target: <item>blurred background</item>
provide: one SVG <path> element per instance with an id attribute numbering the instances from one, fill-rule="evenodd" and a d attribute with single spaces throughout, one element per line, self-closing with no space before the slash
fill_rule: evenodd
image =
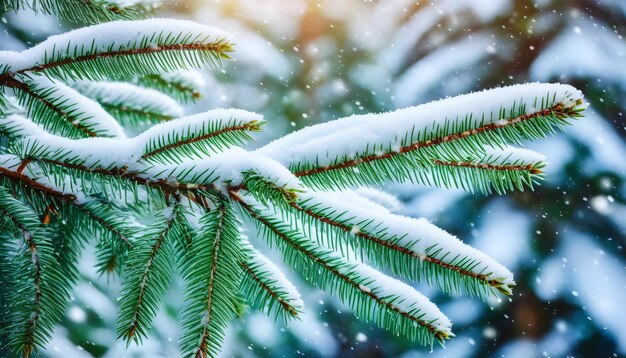
<path id="1" fill-rule="evenodd" d="M 480 357 L 558 357 L 565 356 L 610 357 L 626 356 L 626 118 L 626 1 L 620 0 L 483 0 L 417 1 L 399 0 L 205 0 L 185 1 L 165 1 L 152 16 L 185 18 L 227 29 L 235 35 L 236 53 L 223 69 L 204 71 L 206 85 L 202 100 L 186 110 L 190 113 L 215 107 L 238 107 L 263 114 L 268 123 L 256 146 L 299 128 L 353 114 L 386 111 L 489 87 L 534 81 L 555 81 L 572 84 L 583 91 L 591 105 L 584 118 L 556 136 L 528 146 L 545 154 L 549 163 L 545 181 L 532 192 L 485 196 L 453 190 L 396 185 L 381 188 L 399 197 L 402 214 L 426 218 L 497 259 L 514 272 L 518 284 L 513 296 L 487 300 L 442 294 L 432 287 L 417 286 L 451 318 L 456 337 L 442 347 L 422 347 L 356 319 L 339 301 L 298 281 L 308 311 L 301 320 L 284 327 L 260 313 L 249 313 L 231 325 L 223 353 L 224 357 Z M 81 264 L 83 279 L 78 285 L 65 318 L 43 356 L 48 357 L 177 357 L 177 315 L 180 309 L 180 283 L 174 284 L 149 340 L 140 347 L 126 347 L 115 339 L 116 296 L 119 289 L 119 278 L 99 276 L 93 268 L 89 251 Z M 22 11 L 2 15 L 0 26 L 0 49 L 20 50 L 77 25 Z"/>

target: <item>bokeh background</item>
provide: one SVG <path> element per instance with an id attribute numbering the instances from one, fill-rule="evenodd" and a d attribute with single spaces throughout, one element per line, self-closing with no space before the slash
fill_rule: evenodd
<path id="1" fill-rule="evenodd" d="M 583 91 L 591 105 L 585 116 L 561 134 L 528 146 L 546 154 L 549 165 L 544 183 L 533 191 L 486 196 L 459 191 L 391 184 L 382 189 L 398 196 L 403 214 L 427 218 L 500 261 L 513 271 L 518 285 L 513 296 L 486 300 L 442 294 L 435 289 L 418 285 L 452 320 L 457 337 L 442 347 L 422 347 L 358 320 L 336 299 L 310 287 L 294 277 L 306 301 L 306 314 L 287 328 L 258 313 L 251 313 L 232 323 L 222 356 L 251 357 L 477 357 L 481 356 L 526 357 L 616 357 L 626 355 L 626 116 L 626 1 L 620 0 L 452 0 L 448 1 L 368 0 L 182 0 L 164 2 L 151 16 L 186 18 L 225 29 L 235 34 L 236 53 L 223 69 L 203 71 L 207 84 L 201 101 L 186 110 L 190 113 L 214 107 L 238 107 L 263 114 L 268 123 L 256 146 L 302 127 L 354 114 L 386 111 L 485 88 L 532 81 L 555 81 L 572 84 Z M 73 302 L 43 357 L 177 357 L 177 316 L 180 309 L 180 282 L 174 283 L 149 339 L 140 348 L 116 342 L 114 329 L 119 278 L 99 276 L 92 267 L 92 254 L 87 252 L 81 265 L 82 279 L 73 293 Z M 20 50 L 78 25 L 23 11 L 2 16 L 0 26 L 0 49 Z"/>

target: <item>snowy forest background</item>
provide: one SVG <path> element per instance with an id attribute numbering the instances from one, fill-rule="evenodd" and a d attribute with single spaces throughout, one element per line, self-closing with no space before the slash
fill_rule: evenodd
<path id="1" fill-rule="evenodd" d="M 544 183 L 533 192 L 485 196 L 458 191 L 395 185 L 384 189 L 397 195 L 402 214 L 425 217 L 512 269 L 518 285 L 512 297 L 482 303 L 469 297 L 453 297 L 425 287 L 418 287 L 454 321 L 457 338 L 430 351 L 355 319 L 338 301 L 300 284 L 308 312 L 287 329 L 260 313 L 253 313 L 233 323 L 224 348 L 223 356 L 253 357 L 288 356 L 335 356 L 468 357 L 488 355 L 511 357 L 552 356 L 626 356 L 626 255 L 624 248 L 626 236 L 626 43 L 623 37 L 626 27 L 626 2 L 618 0 L 524 1 L 494 0 L 459 0 L 424 2 L 401 0 L 364 1 L 360 0 L 198 0 L 166 2 L 155 10 L 154 16 L 185 18 L 219 27 L 235 34 L 235 61 L 226 62 L 224 69 L 203 72 L 206 84 L 202 100 L 187 108 L 187 113 L 214 107 L 235 107 L 262 113 L 269 123 L 256 146 L 300 127 L 353 114 L 384 111 L 490 87 L 530 81 L 557 81 L 571 84 L 582 90 L 591 104 L 586 116 L 563 134 L 529 146 L 546 154 L 549 165 Z M 83 278 L 74 293 L 74 301 L 44 355 L 51 357 L 177 356 L 177 314 L 180 309 L 179 289 L 173 288 L 148 342 L 124 352 L 124 343 L 113 340 L 119 279 L 98 276 L 87 257 L 81 267 Z M 22 50 L 76 25 L 59 23 L 59 19 L 22 12 L 5 14 L 0 25 L 0 50 Z"/>

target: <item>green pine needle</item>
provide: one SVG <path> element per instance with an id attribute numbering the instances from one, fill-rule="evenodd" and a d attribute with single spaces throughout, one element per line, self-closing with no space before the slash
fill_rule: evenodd
<path id="1" fill-rule="evenodd" d="M 153 320 L 158 310 L 162 298 L 170 284 L 175 266 L 176 260 L 174 246 L 186 226 L 185 218 L 181 213 L 180 205 L 177 205 L 170 209 L 172 212 L 169 217 L 157 216 L 154 224 L 144 229 L 141 233 L 133 242 L 133 248 L 129 251 L 122 278 L 123 286 L 121 297 L 120 311 L 118 315 L 118 337 L 123 338 L 128 342 L 133 341 L 140 343 L 148 334 Z"/>
<path id="2" fill-rule="evenodd" d="M 73 0 L 4 0 L 0 8 L 3 12 L 11 9 L 17 11 L 24 9 L 30 9 L 36 12 L 41 12 L 45 14 L 59 16 L 64 19 L 74 22 L 87 24 L 125 19 L 132 19 L 136 17 L 137 11 L 132 7 L 121 7 L 118 2 L 102 0 L 95 1 Z"/>
<path id="3" fill-rule="evenodd" d="M 422 320 L 423 314 L 419 306 L 415 306 L 409 311 L 405 311 L 394 304 L 396 300 L 403 300 L 407 298 L 377 296 L 377 290 L 369 287 L 377 287 L 368 277 L 364 277 L 356 272 L 356 264 L 350 262 L 335 252 L 318 245 L 284 222 L 265 214 L 236 197 L 235 198 L 242 210 L 257 226 L 260 236 L 266 238 L 270 246 L 278 249 L 283 255 L 286 262 L 311 283 L 338 296 L 344 302 L 354 310 L 357 317 L 361 317 L 378 325 L 394 333 L 402 335 L 423 345 L 431 344 L 435 341 L 442 343 L 450 337 L 450 333 L 437 330 L 431 322 Z"/>
<path id="4" fill-rule="evenodd" d="M 578 101 L 570 108 L 563 108 L 558 104 L 549 109 L 526 117 L 526 107 L 513 105 L 510 109 L 502 109 L 499 114 L 499 124 L 491 124 L 491 118 L 476 119 L 468 116 L 461 120 L 446 120 L 444 124 L 423 131 L 415 130 L 407 133 L 399 143 L 380 143 L 369 146 L 362 152 L 349 156 L 335 158 L 328 166 L 320 166 L 314 161 L 292 162 L 289 167 L 291 171 L 310 187 L 323 190 L 332 190 L 377 184 L 381 185 L 390 181 L 461 188 L 489 193 L 493 190 L 499 193 L 516 188 L 531 187 L 538 178 L 538 172 L 533 170 L 499 171 L 492 173 L 482 170 L 473 170 L 467 167 L 455 167 L 439 165 L 436 161 L 451 162 L 477 161 L 487 156 L 486 147 L 504 148 L 507 144 L 519 144 L 524 141 L 543 138 L 554 133 L 556 129 L 562 130 L 568 118 L 576 118 L 580 116 L 582 101 Z M 549 103 L 552 95 L 548 94 L 543 98 L 538 98 L 534 101 L 543 108 L 545 103 Z"/>
<path id="5" fill-rule="evenodd" d="M 194 238 L 187 256 L 182 263 L 183 276 L 187 282 L 186 295 L 187 306 L 183 312 L 183 325 L 184 333 L 180 341 L 182 357 L 216 357 L 220 351 L 227 325 L 236 314 L 234 302 L 240 287 L 241 277 L 239 263 L 244 259 L 240 243 L 238 221 L 235 217 L 230 204 L 222 199 L 216 208 L 204 215 L 200 221 L 202 229 Z"/>

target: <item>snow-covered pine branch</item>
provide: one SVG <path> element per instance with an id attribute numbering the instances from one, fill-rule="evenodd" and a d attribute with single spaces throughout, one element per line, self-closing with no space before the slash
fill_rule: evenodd
<path id="1" fill-rule="evenodd" d="M 201 67 L 207 65 L 218 66 L 223 59 L 227 59 L 232 46 L 229 41 L 230 35 L 222 30 L 184 20 L 160 19 L 130 21 L 114 21 L 76 30 L 60 35 L 53 36 L 36 46 L 21 52 L 0 51 L 0 85 L 19 88 L 21 77 L 39 73 L 66 80 L 129 80 L 137 76 Z"/>
<path id="2" fill-rule="evenodd" d="M 322 244 L 335 250 L 348 253 L 352 252 L 355 257 L 362 260 L 364 256 L 378 265 L 410 280 L 434 283 L 446 292 L 459 292 L 463 289 L 470 294 L 486 296 L 493 293 L 493 288 L 509 295 L 514 284 L 513 275 L 507 269 L 483 253 L 463 243 L 455 237 L 422 219 L 414 219 L 389 213 L 385 210 L 378 210 L 354 192 L 330 192 L 328 193 L 302 193 L 290 207 L 294 208 L 292 222 L 303 226 L 302 231 Z"/>
<path id="3" fill-rule="evenodd" d="M 281 253 L 286 263 L 315 286 L 338 296 L 357 315 L 395 333 L 428 345 L 452 337 L 451 322 L 433 303 L 410 286 L 371 268 L 370 263 L 408 280 L 435 284 L 442 290 L 484 296 L 501 292 L 509 295 L 514 284 L 512 273 L 496 261 L 423 219 L 414 219 L 390 213 L 398 201 L 374 190 L 356 187 L 398 181 L 484 192 L 530 189 L 541 178 L 544 159 L 540 154 L 509 146 L 549 135 L 580 115 L 585 106 L 580 92 L 568 85 L 535 83 L 494 89 L 386 113 L 349 117 L 303 129 L 253 151 L 239 147 L 251 141 L 264 123 L 262 115 L 235 109 L 217 109 L 182 117 L 182 108 L 174 100 L 184 103 L 197 98 L 203 83 L 199 74 L 188 69 L 219 64 L 233 48 L 228 33 L 187 21 L 156 19 L 102 24 L 55 36 L 22 53 L 0 51 L 0 140 L 0 200 L 0 226 L 4 242 L 0 247 L 0 256 L 10 267 L 0 273 L 18 272 L 17 277 L 5 278 L 11 313 L 6 315 L 9 328 L 0 330 L 0 340 L 27 357 L 48 341 L 54 325 L 59 321 L 77 276 L 76 264 L 88 237 L 97 237 L 97 264 L 101 272 L 122 274 L 118 336 L 128 342 L 145 340 L 173 273 L 178 270 L 186 282 L 181 355 L 214 358 L 220 351 L 227 325 L 245 303 L 285 322 L 297 317 L 303 306 L 297 290 L 269 260 L 254 248 L 258 238 L 246 241 L 240 233 L 243 218 L 257 227 L 259 237 Z M 70 0 L 47 1 L 37 5 L 57 11 Z M 14 1 L 8 5 L 18 8 L 29 3 Z"/>
<path id="4" fill-rule="evenodd" d="M 132 19 L 136 17 L 137 12 L 130 1 L 110 1 L 106 0 L 90 1 L 62 0 L 3 0 L 0 10 L 3 12 L 13 10 L 30 9 L 34 11 L 50 15 L 56 15 L 73 22 L 84 23 L 94 23 L 108 21 L 127 19 Z"/>
<path id="5" fill-rule="evenodd" d="M 80 138 L 101 136 L 108 137 L 114 137 L 125 136 L 122 128 L 115 119 L 111 116 L 97 103 L 90 99 L 80 95 L 77 91 L 62 83 L 56 83 L 43 76 L 34 75 L 24 81 L 16 92 L 19 104 L 25 108 L 27 114 L 48 131 L 72 138 Z"/>
<path id="6" fill-rule="evenodd" d="M 85 96 L 99 103 L 106 111 L 120 122 L 124 128 L 129 128 L 138 134 L 155 124 L 181 117 L 184 111 L 182 107 L 172 98 L 156 90 L 149 89 L 123 82 L 106 82 L 78 81 L 70 85 Z"/>
<path id="7" fill-rule="evenodd" d="M 524 140 L 532 140 L 546 136 L 567 123 L 567 119 L 577 117 L 586 106 L 579 91 L 569 85 L 532 83 L 487 90 L 386 113 L 354 116 L 309 127 L 281 138 L 259 149 L 258 153 L 275 159 L 286 166 L 306 184 L 321 189 L 337 189 L 375 183 L 381 184 L 391 180 L 467 188 L 476 187 L 484 191 L 508 189 L 512 183 L 526 177 L 524 184 L 530 184 L 542 165 L 536 155 L 522 155 L 528 151 L 514 153 L 515 161 L 507 160 L 496 167 L 489 161 L 502 159 L 489 158 L 489 147 L 501 148 L 509 144 L 519 144 Z M 493 181 L 489 170 L 501 172 L 506 178 L 504 182 Z M 465 169 L 474 169 L 467 173 L 454 173 Z M 457 177 L 456 181 L 448 179 L 450 175 Z M 475 162 L 487 165 L 475 167 Z"/>
<path id="8" fill-rule="evenodd" d="M 159 74 L 155 74 L 139 77 L 136 81 L 138 85 L 148 88 L 155 89 L 168 95 L 183 103 L 193 102 L 202 96 L 202 88 L 206 85 L 201 73 L 191 71 L 179 71 Z"/>
<path id="9" fill-rule="evenodd" d="M 285 322 L 297 317 L 303 309 L 304 304 L 299 293 L 296 288 L 272 262 L 247 242 L 241 245 L 245 251 L 245 259 L 239 264 L 242 266 L 244 274 L 241 291 L 251 305 L 259 310 L 264 311 L 271 317 L 273 316 L 275 320 L 281 319 Z"/>
<path id="10" fill-rule="evenodd" d="M 357 315 L 397 334 L 401 334 L 422 344 L 429 344 L 436 340 L 441 343 L 452 335 L 450 321 L 433 303 L 409 286 L 386 276 L 361 263 L 348 260 L 340 254 L 317 244 L 283 221 L 277 214 L 252 205 L 234 193 L 230 193 L 233 200 L 237 202 L 241 209 L 257 227 L 260 234 L 268 240 L 269 245 L 281 251 L 286 262 L 314 285 L 339 296 L 341 300 L 354 309 Z"/>

